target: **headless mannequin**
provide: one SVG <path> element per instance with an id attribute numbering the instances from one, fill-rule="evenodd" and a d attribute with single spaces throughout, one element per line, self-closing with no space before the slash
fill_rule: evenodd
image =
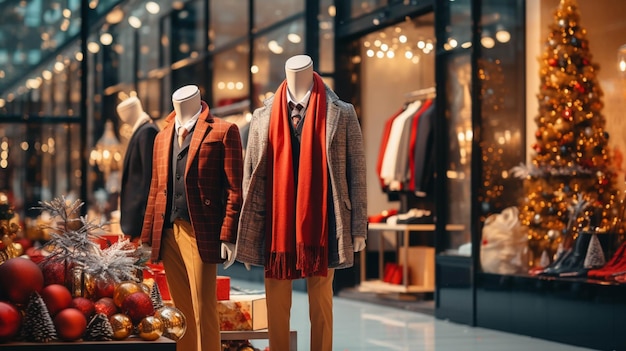
<path id="1" fill-rule="evenodd" d="M 308 55 L 297 55 L 288 59 L 285 64 L 285 71 L 288 90 L 292 97 L 296 101 L 301 101 L 308 91 L 312 89 L 313 83 L 313 61 Z M 361 252 L 366 246 L 366 242 L 364 237 L 358 236 L 353 238 L 354 252 Z"/>
<path id="2" fill-rule="evenodd" d="M 177 120 L 183 125 L 201 110 L 201 96 L 200 91 L 196 85 L 188 85 L 180 88 L 175 91 L 172 96 L 172 101 Z M 235 244 L 226 242 L 222 242 L 221 247 L 221 257 L 227 261 L 223 263 L 225 267 L 229 267 L 234 261 L 234 257 L 233 253 Z"/>
<path id="3" fill-rule="evenodd" d="M 131 126 L 133 134 L 129 141 L 124 159 L 122 178 L 122 190 L 119 200 L 119 230 L 134 239 L 140 236 L 150 185 L 150 177 L 152 170 L 152 146 L 158 130 L 157 126 L 153 124 L 151 119 L 142 107 L 141 101 L 134 95 L 125 99 L 117 105 L 116 110 L 121 121 Z"/>
<path id="4" fill-rule="evenodd" d="M 133 132 L 142 124 L 150 121 L 149 116 L 143 111 L 142 105 L 140 101 L 135 95 L 126 99 L 119 104 L 116 108 L 116 110 L 121 120 L 125 123 L 133 126 Z"/>

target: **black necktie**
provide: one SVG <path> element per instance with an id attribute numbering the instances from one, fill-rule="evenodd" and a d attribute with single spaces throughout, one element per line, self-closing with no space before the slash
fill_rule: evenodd
<path id="1" fill-rule="evenodd" d="M 299 123 L 302 118 L 301 113 L 301 111 L 303 107 L 301 104 L 294 104 L 293 102 L 289 102 L 289 105 L 291 109 L 291 117 L 292 123 L 294 127 L 297 127 Z"/>

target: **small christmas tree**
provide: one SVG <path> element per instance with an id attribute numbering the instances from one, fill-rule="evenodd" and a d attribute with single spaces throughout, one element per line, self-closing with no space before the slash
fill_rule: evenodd
<path id="1" fill-rule="evenodd" d="M 109 321 L 106 315 L 102 313 L 97 313 L 91 320 L 88 325 L 84 335 L 84 339 L 94 341 L 107 341 L 112 340 L 114 334 L 112 326 Z"/>
<path id="2" fill-rule="evenodd" d="M 543 252 L 548 252 L 552 258 L 561 241 L 568 248 L 585 224 L 588 212 L 574 219 L 573 225 L 567 226 L 571 213 L 568 209 L 580 193 L 592 208 L 601 208 L 600 230 L 606 230 L 615 222 L 618 202 L 615 186 L 616 175 L 613 169 L 608 147 L 609 134 L 605 127 L 605 119 L 601 112 L 603 105 L 601 98 L 603 94 L 597 79 L 598 64 L 593 64 L 585 29 L 580 24 L 580 14 L 575 0 L 561 0 L 554 17 L 541 59 L 539 103 L 539 112 L 535 120 L 537 127 L 532 167 L 524 172 L 526 194 L 520 209 L 520 217 L 522 224 L 528 227 L 530 248 L 533 256 L 531 264 L 537 264 Z"/>
<path id="3" fill-rule="evenodd" d="M 155 281 L 150 292 L 150 296 L 153 304 L 154 309 L 157 310 L 163 307 L 165 307 L 164 306 L 161 293 L 157 283 Z"/>
<path id="4" fill-rule="evenodd" d="M 41 296 L 35 291 L 30 297 L 25 312 L 24 320 L 22 324 L 21 336 L 24 340 L 44 343 L 52 341 L 57 339 L 55 327 L 49 312 Z"/>

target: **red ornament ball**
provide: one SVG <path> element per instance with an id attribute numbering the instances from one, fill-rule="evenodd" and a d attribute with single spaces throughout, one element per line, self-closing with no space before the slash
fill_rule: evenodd
<path id="1" fill-rule="evenodd" d="M 147 316 L 151 316 L 155 313 L 152 301 L 149 295 L 142 291 L 138 291 L 140 292 L 135 292 L 129 295 L 123 300 L 121 308 L 122 313 L 123 313 L 130 317 L 134 324 L 139 322 Z"/>
<path id="2" fill-rule="evenodd" d="M 62 339 L 68 341 L 73 341 L 81 338 L 87 327 L 87 320 L 82 312 L 73 308 L 66 308 L 58 313 L 54 318 L 54 323 L 58 336 Z"/>
<path id="3" fill-rule="evenodd" d="M 46 305 L 51 316 L 53 317 L 59 312 L 69 307 L 72 301 L 72 297 L 70 291 L 64 285 L 56 284 L 51 284 L 43 288 L 40 294 Z"/>
<path id="4" fill-rule="evenodd" d="M 112 279 L 108 279 L 100 278 L 96 280 L 96 286 L 95 293 L 97 298 L 108 297 L 113 298 L 116 284 L 115 283 Z"/>
<path id="5" fill-rule="evenodd" d="M 66 282 L 66 266 L 64 262 L 58 261 L 53 261 L 43 260 L 39 265 L 43 273 L 44 279 L 44 286 L 55 284 L 60 284 L 64 285 Z"/>
<path id="6" fill-rule="evenodd" d="M 118 309 L 114 302 L 112 298 L 108 297 L 105 297 L 101 298 L 95 302 L 95 313 L 100 313 L 104 314 L 109 318 L 113 315 L 117 313 L 118 313 Z"/>
<path id="7" fill-rule="evenodd" d="M 127 281 L 119 283 L 115 288 L 113 299 L 116 306 L 121 307 L 123 302 L 126 297 L 133 293 L 142 291 L 142 289 L 138 283 L 131 281 Z"/>
<path id="8" fill-rule="evenodd" d="M 18 257 L 9 259 L 0 265 L 0 299 L 4 298 L 16 304 L 23 304 L 27 303 L 29 298 L 34 291 L 40 293 L 44 285 L 44 278 L 42 272 L 37 264 L 28 259 Z"/>
<path id="9" fill-rule="evenodd" d="M 11 341 L 17 334 L 21 325 L 21 315 L 17 308 L 11 304 L 4 302 L 0 302 L 0 343 Z"/>
<path id="10" fill-rule="evenodd" d="M 87 298 L 83 297 L 76 297 L 71 300 L 70 307 L 75 308 L 83 313 L 88 321 L 89 321 L 95 313 L 95 303 L 91 300 Z"/>

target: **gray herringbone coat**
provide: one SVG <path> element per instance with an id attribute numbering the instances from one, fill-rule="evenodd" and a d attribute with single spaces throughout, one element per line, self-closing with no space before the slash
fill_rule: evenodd
<path id="1" fill-rule="evenodd" d="M 367 236 L 366 170 L 364 148 L 360 126 L 354 108 L 351 104 L 341 101 L 335 93 L 326 87 L 327 104 L 326 149 L 329 174 L 332 190 L 339 262 L 329 262 L 330 268 L 348 268 L 354 264 L 353 236 Z M 239 224 L 236 257 L 238 261 L 255 265 L 265 265 L 265 224 L 267 147 L 269 131 L 269 124 L 273 100 L 273 96 L 265 101 L 264 106 L 255 110 L 251 121 L 244 165 L 243 191 L 244 197 Z"/>

